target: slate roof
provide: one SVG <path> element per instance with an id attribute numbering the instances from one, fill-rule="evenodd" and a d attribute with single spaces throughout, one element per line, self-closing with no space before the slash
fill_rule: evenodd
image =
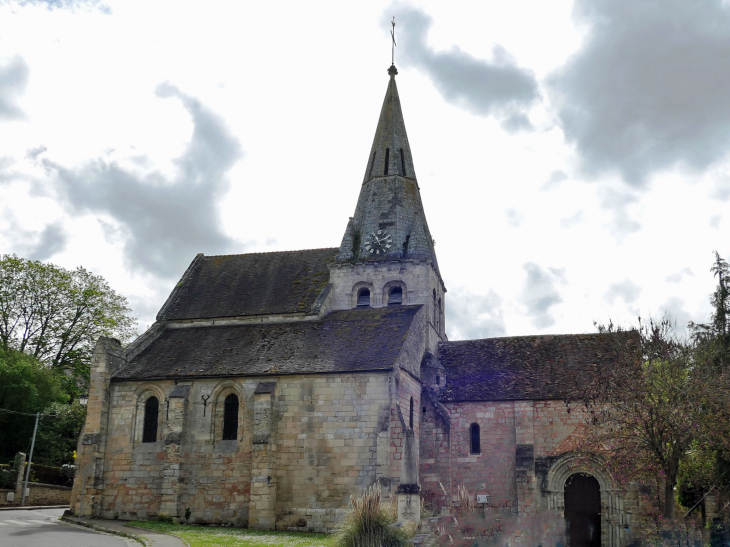
<path id="1" fill-rule="evenodd" d="M 563 399 L 591 379 L 596 367 L 616 366 L 616 336 L 625 336 L 629 334 L 597 334 L 554 335 L 494 338 L 439 343 L 438 358 L 446 370 L 447 382 L 441 396 L 441 401 L 530 400 Z"/>
<path id="2" fill-rule="evenodd" d="M 217 256 L 198 255 L 174 290 L 158 315 L 158 320 L 171 320 L 228 317 L 268 314 L 283 314 L 309 311 L 318 295 L 329 280 L 328 264 L 333 263 L 338 248 Z"/>
<path id="3" fill-rule="evenodd" d="M 334 311 L 321 320 L 272 324 L 260 324 L 177 328 L 167 329 L 114 377 L 121 379 L 139 379 L 160 378 L 298 374 L 387 370 L 394 366 L 415 317 L 421 305 Z"/>

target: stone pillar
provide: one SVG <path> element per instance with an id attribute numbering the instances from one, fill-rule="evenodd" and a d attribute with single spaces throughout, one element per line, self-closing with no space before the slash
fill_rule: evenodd
<path id="1" fill-rule="evenodd" d="M 165 460 L 163 466 L 163 472 L 161 490 L 160 514 L 177 518 L 182 516 L 179 507 L 179 500 L 182 486 L 181 477 L 181 461 L 180 452 L 185 426 L 185 419 L 187 415 L 189 385 L 176 385 L 173 389 L 168 398 L 166 411 L 167 415 L 165 422 Z"/>
<path id="2" fill-rule="evenodd" d="M 404 429 L 403 471 L 401 477 L 401 481 L 398 487 L 398 501 L 397 506 L 398 518 L 398 522 L 409 521 L 420 523 L 420 488 L 418 484 L 418 460 L 416 452 L 415 439 L 415 435 L 413 429 Z"/>
<path id="3" fill-rule="evenodd" d="M 71 498 L 71 510 L 75 516 L 101 516 L 104 485 L 104 464 L 109 417 L 111 412 L 111 395 L 110 378 L 127 364 L 124 353 L 118 340 L 101 336 L 95 347 L 92 358 L 86 420 L 77 447 L 76 473 Z"/>
<path id="4" fill-rule="evenodd" d="M 14 464 L 14 468 L 17 470 L 13 505 L 20 505 L 22 500 L 22 491 L 24 484 L 24 477 L 27 458 L 26 453 L 18 452 L 15 457 Z"/>
<path id="5" fill-rule="evenodd" d="M 516 447 L 516 478 L 517 510 L 519 514 L 535 514 L 538 509 L 537 504 L 534 450 L 534 403 L 530 401 L 520 401 L 514 403 L 514 416 Z"/>
<path id="6" fill-rule="evenodd" d="M 249 528 L 263 530 L 274 530 L 276 523 L 275 505 L 276 501 L 276 448 L 275 430 L 273 422 L 273 398 L 275 387 L 275 382 L 261 382 L 257 387 L 254 394 L 254 417 L 252 443 L 251 481 L 249 515 Z"/>

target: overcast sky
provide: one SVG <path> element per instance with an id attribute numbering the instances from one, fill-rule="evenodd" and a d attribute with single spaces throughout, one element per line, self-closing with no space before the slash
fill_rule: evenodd
<path id="1" fill-rule="evenodd" d="M 450 339 L 594 331 L 593 321 L 628 323 L 636 316 L 670 312 L 681 323 L 706 320 L 714 281 L 709 271 L 715 250 L 730 258 L 730 7 L 723 0 L 491 0 L 487 2 L 321 2 L 0 0 L 0 251 L 73 268 L 80 265 L 103 276 L 127 298 L 144 331 L 194 256 L 338 246 L 355 205 L 388 79 L 390 52 L 389 20 L 395 15 L 397 80 L 422 197 L 447 289 L 447 332 Z"/>

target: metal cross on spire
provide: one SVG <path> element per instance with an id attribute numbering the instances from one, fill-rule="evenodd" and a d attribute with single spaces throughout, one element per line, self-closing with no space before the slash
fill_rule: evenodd
<path id="1" fill-rule="evenodd" d="M 394 15 L 391 23 L 392 27 L 391 33 L 392 41 L 392 65 L 394 65 L 394 49 L 396 45 L 394 34 L 395 24 Z"/>

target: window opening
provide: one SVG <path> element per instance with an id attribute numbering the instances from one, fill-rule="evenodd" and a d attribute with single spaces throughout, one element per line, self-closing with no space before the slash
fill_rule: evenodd
<path id="1" fill-rule="evenodd" d="M 376 157 L 376 151 L 373 151 L 373 152 L 370 169 L 369 170 L 369 177 L 372 177 L 373 170 Z"/>
<path id="2" fill-rule="evenodd" d="M 142 443 L 147 443 L 156 442 L 157 438 L 158 419 L 159 411 L 159 402 L 156 396 L 151 396 L 145 401 L 145 406 Z"/>
<path id="3" fill-rule="evenodd" d="M 406 171 L 405 164 L 404 153 L 402 148 L 400 148 L 400 153 L 402 172 L 402 176 L 406 177 Z"/>
<path id="4" fill-rule="evenodd" d="M 441 298 L 439 298 L 438 301 L 438 312 L 437 327 L 437 331 L 440 332 L 441 320 L 442 315 L 441 306 Z"/>
<path id="5" fill-rule="evenodd" d="M 410 429 L 413 429 L 414 417 L 414 401 L 412 396 L 410 399 L 410 406 L 409 425 Z"/>
<path id="6" fill-rule="evenodd" d="M 386 148 L 385 159 L 384 172 L 384 176 L 388 176 L 389 166 L 389 148 Z"/>
<path id="7" fill-rule="evenodd" d="M 478 454 L 481 452 L 480 447 L 480 427 L 476 422 L 470 425 L 471 454 Z"/>
<path id="8" fill-rule="evenodd" d="M 388 305 L 390 306 L 401 305 L 403 300 L 403 293 L 401 287 L 395 287 L 390 290 L 388 297 Z"/>
<path id="9" fill-rule="evenodd" d="M 237 440 L 238 421 L 239 400 L 236 394 L 229 394 L 224 401 L 224 408 L 223 429 L 222 440 Z"/>
<path id="10" fill-rule="evenodd" d="M 361 289 L 358 295 L 357 303 L 357 307 L 370 307 L 370 293 L 369 289 L 365 288 L 366 289 Z"/>
<path id="11" fill-rule="evenodd" d="M 434 288 L 433 293 L 433 322 L 434 328 L 436 328 L 437 318 L 437 312 L 436 303 L 437 305 L 436 298 L 436 292 Z"/>

